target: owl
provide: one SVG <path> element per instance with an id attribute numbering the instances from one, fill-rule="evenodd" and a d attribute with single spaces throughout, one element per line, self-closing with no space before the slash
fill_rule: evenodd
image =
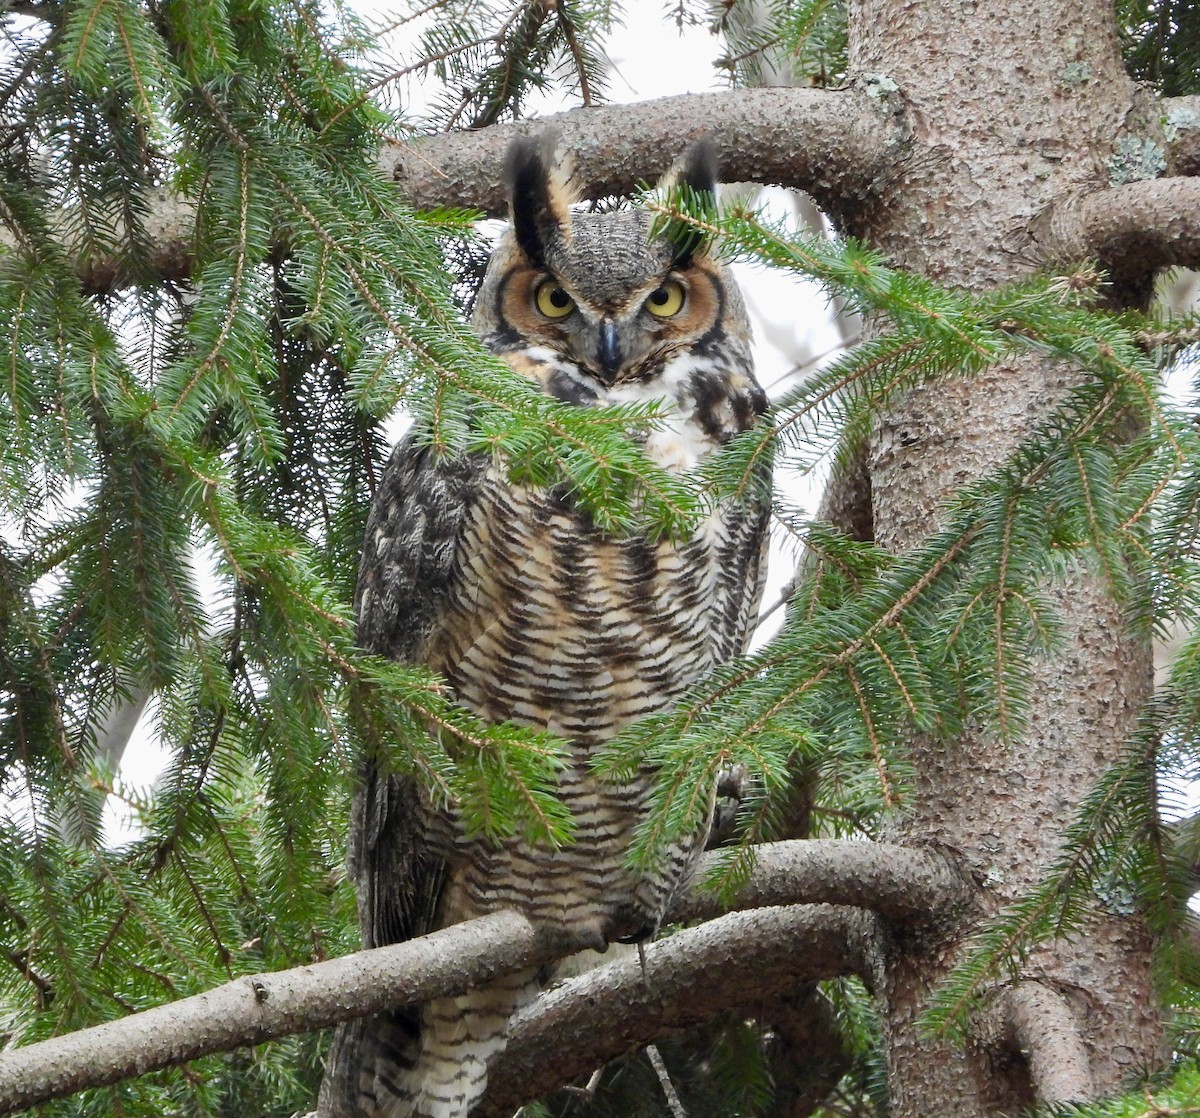
<path id="1" fill-rule="evenodd" d="M 567 744 L 558 792 L 573 814 L 575 841 L 562 847 L 467 837 L 452 811 L 433 806 L 414 781 L 369 760 L 355 803 L 351 853 L 365 946 L 395 942 L 494 911 L 511 908 L 568 934 L 583 948 L 651 936 L 706 840 L 703 832 L 680 839 L 653 872 L 631 872 L 624 859 L 644 811 L 653 772 L 620 784 L 601 781 L 588 764 L 595 752 L 634 720 L 670 708 L 697 679 L 743 651 L 758 611 L 770 501 L 769 469 L 756 492 L 718 502 L 690 539 L 605 534 L 562 487 L 536 488 L 510 482 L 503 463 L 482 455 L 439 460 L 417 436 L 395 448 L 378 487 L 368 524 L 357 592 L 358 642 L 368 652 L 427 665 L 442 676 L 458 702 L 487 722 L 511 722 L 552 732 Z M 763 414 L 767 399 L 753 376 L 748 318 L 736 283 L 699 238 L 657 238 L 644 211 L 586 212 L 575 205 L 551 138 L 515 140 L 505 163 L 512 222 L 495 249 L 475 302 L 472 322 L 485 346 L 551 397 L 578 407 L 651 401 L 662 417 L 644 437 L 644 453 L 670 471 L 690 471 Z M 547 974 L 528 970 L 452 997 L 347 1024 L 336 1035 L 320 1104 L 325 1118 L 464 1118 L 485 1091 L 488 1059 L 502 1050 L 508 1021 L 539 989 Z M 683 155 L 671 179 L 699 193 L 716 191 L 710 150 L 698 145 Z"/>

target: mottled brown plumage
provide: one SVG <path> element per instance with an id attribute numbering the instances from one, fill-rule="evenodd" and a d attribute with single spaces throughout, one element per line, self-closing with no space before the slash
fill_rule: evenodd
<path id="1" fill-rule="evenodd" d="M 366 535 L 357 599 L 359 643 L 369 652 L 426 664 L 445 677 L 459 702 L 488 721 L 507 720 L 552 731 L 569 743 L 570 763 L 560 778 L 560 794 L 573 812 L 577 840 L 564 848 L 464 839 L 453 816 L 431 809 L 411 779 L 369 770 L 356 800 L 351 862 L 357 880 L 364 942 L 372 946 L 409 937 L 505 907 L 569 930 L 579 943 L 595 945 L 652 934 L 705 839 L 704 833 L 685 837 L 653 872 L 635 875 L 623 863 L 653 774 L 619 785 L 600 783 L 587 767 L 593 752 L 634 719 L 669 708 L 695 680 L 743 650 L 758 609 L 770 484 L 744 500 L 719 502 L 690 540 L 606 536 L 563 493 L 512 485 L 501 464 L 481 457 L 439 462 L 412 437 L 397 447 L 382 478 Z M 601 216 L 572 209 L 549 142 L 517 141 L 508 159 L 513 225 L 498 246 L 476 301 L 474 322 L 484 343 L 550 394 L 577 405 L 642 400 L 659 401 L 668 418 L 646 438 L 646 452 L 670 470 L 688 470 L 759 417 L 766 399 L 752 376 L 746 315 L 733 280 L 698 244 L 650 240 L 646 214 L 634 210 Z M 506 1021 L 539 988 L 536 974 L 522 972 L 466 994 L 346 1026 L 337 1037 L 322 1097 L 322 1114 L 343 1118 L 377 1115 L 452 1118 L 466 1114 L 485 1088 L 487 1059 L 502 1047 Z M 693 189 L 713 189 L 706 154 L 696 150 L 677 172 Z"/>

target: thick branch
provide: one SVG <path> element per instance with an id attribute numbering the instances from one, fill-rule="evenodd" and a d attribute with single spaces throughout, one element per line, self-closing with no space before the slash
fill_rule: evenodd
<path id="1" fill-rule="evenodd" d="M 806 906 L 733 913 L 647 946 L 643 968 L 637 955 L 586 972 L 543 995 L 515 1020 L 506 1049 L 489 1071 L 489 1090 L 473 1118 L 498 1118 L 574 1079 L 584 1078 L 597 1067 L 659 1038 L 709 1019 L 725 1008 L 752 1012 L 781 992 L 802 983 L 865 970 L 864 947 L 867 919 L 860 910 L 822 906 Z"/>
<path id="2" fill-rule="evenodd" d="M 575 153 L 578 179 L 587 198 L 631 191 L 641 181 L 651 181 L 674 161 L 688 138 L 703 134 L 713 139 L 725 181 L 757 181 L 805 189 L 835 216 L 854 212 L 893 165 L 902 136 L 900 127 L 869 97 L 858 92 L 803 89 L 746 89 L 725 92 L 678 96 L 627 105 L 580 109 L 540 119 L 478 130 L 420 137 L 409 143 L 388 145 L 380 151 L 379 166 L 416 208 L 447 206 L 478 208 L 497 215 L 504 209 L 502 162 L 512 136 L 553 126 L 563 135 L 564 145 Z M 155 249 L 152 267 L 162 278 L 177 279 L 188 274 L 195 213 L 192 204 L 162 191 L 150 199 L 147 231 Z M 89 291 L 105 291 L 121 281 L 116 260 L 80 261 L 81 280 Z"/>
<path id="3" fill-rule="evenodd" d="M 0 1055 L 0 1114 L 93 1086 L 108 1084 L 202 1056 L 313 1029 L 460 990 L 512 970 L 545 963 L 573 951 L 573 945 L 538 935 L 524 917 L 504 912 L 451 927 L 422 938 L 310 966 L 239 979 L 205 993 Z M 966 887 L 940 857 L 911 849 L 855 842 L 811 841 L 766 844 L 737 903 L 752 907 L 815 900 L 874 907 L 883 916 L 914 920 L 949 912 L 967 893 Z M 671 958 L 696 946 L 701 968 L 712 953 L 730 950 L 727 938 L 737 926 L 752 934 L 757 926 L 749 916 L 744 923 L 721 924 L 710 947 L 700 928 L 663 941 L 656 951 L 673 944 Z M 673 920 L 696 919 L 719 910 L 714 894 L 687 897 L 671 915 Z"/>
<path id="4" fill-rule="evenodd" d="M 1160 108 L 1171 134 L 1167 149 L 1168 167 L 1172 175 L 1200 175 L 1200 95 L 1160 99 Z"/>
<path id="5" fill-rule="evenodd" d="M 91 1087 L 105 1085 L 202 1056 L 318 1028 L 355 1017 L 466 988 L 509 970 L 546 963 L 564 954 L 564 945 L 539 934 L 523 917 L 507 911 L 451 927 L 422 938 L 304 967 L 238 979 L 199 995 L 158 1006 L 124 1018 L 0 1054 L 0 1115 Z"/>
<path id="6" fill-rule="evenodd" d="M 1064 198 L 1038 216 L 1030 228 L 1041 255 L 1050 262 L 1071 262 L 1096 256 L 1117 282 L 1143 278 L 1159 268 L 1175 265 L 1200 267 L 1200 179 L 1185 176 L 1133 182 L 1091 194 Z"/>
<path id="7" fill-rule="evenodd" d="M 160 188 L 151 192 L 147 200 L 147 212 L 144 219 L 146 236 L 152 248 L 151 258 L 147 263 L 147 271 L 165 281 L 179 281 L 187 279 L 191 272 L 196 211 L 191 202 Z M 120 261 L 116 256 L 105 258 L 80 253 L 67 234 L 63 233 L 61 238 L 69 255 L 77 259 L 77 272 L 85 290 L 90 293 L 103 293 L 128 282 L 128 276 L 122 274 Z M 121 244 L 125 235 L 121 221 L 113 217 L 113 244 Z M 0 246 L 7 247 L 12 243 L 11 232 L 5 228 L 0 228 Z"/>
<path id="8" fill-rule="evenodd" d="M 846 840 L 796 840 L 761 845 L 756 851 L 755 867 L 731 905 L 721 905 L 715 893 L 695 887 L 675 904 L 669 917 L 680 922 L 708 919 L 730 908 L 745 909 L 793 903 L 850 905 L 867 908 L 884 917 L 909 922 L 938 920 L 970 903 L 972 889 L 941 855 L 930 851 L 882 843 Z M 696 881 L 720 867 L 721 853 L 707 854 Z"/>
<path id="9" fill-rule="evenodd" d="M 119 767 L 124 754 L 150 699 L 151 691 L 147 688 L 138 685 L 127 698 L 118 696 L 112 707 L 106 710 L 100 719 L 96 731 L 95 755 L 110 769 L 115 772 Z"/>
<path id="10" fill-rule="evenodd" d="M 1088 1101 L 1098 1097 L 1079 1023 L 1064 996 L 1042 982 L 1026 980 L 1009 989 L 1002 1002 L 1002 1011 L 1006 1014 L 1013 1041 L 1027 1059 L 1031 1081 L 1039 1104 L 1047 1106 Z"/>
<path id="11" fill-rule="evenodd" d="M 496 126 L 476 132 L 443 134 L 388 148 L 381 155 L 381 163 L 416 207 L 447 205 L 477 207 L 498 215 L 505 208 L 500 166 L 512 136 L 551 127 L 561 132 L 565 146 L 575 153 L 577 173 L 588 198 L 628 192 L 642 180 L 651 180 L 671 164 L 688 138 L 703 135 L 713 140 L 724 181 L 752 181 L 800 188 L 813 195 L 822 206 L 838 212 L 860 205 L 895 159 L 901 131 L 870 97 L 854 91 L 760 88 L 670 97 L 628 105 L 573 110 L 538 120 Z"/>

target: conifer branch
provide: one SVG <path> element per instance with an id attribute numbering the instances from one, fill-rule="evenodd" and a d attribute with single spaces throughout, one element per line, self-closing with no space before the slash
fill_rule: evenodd
<path id="1" fill-rule="evenodd" d="M 511 969 L 542 964 L 562 955 L 570 947 L 541 935 L 521 916 L 504 911 L 410 941 L 286 971 L 242 977 L 207 992 L 0 1055 L 0 1113 L 9 1113 L 87 1088 L 113 1083 L 195 1058 L 329 1025 L 346 1019 L 460 990 Z"/>
<path id="2" fill-rule="evenodd" d="M 630 192 L 666 169 L 679 154 L 680 136 L 706 134 L 716 147 L 724 180 L 771 183 L 806 190 L 831 213 L 861 206 L 898 157 L 903 133 L 870 98 L 855 92 L 806 89 L 743 89 L 724 92 L 668 97 L 625 106 L 592 107 L 516 124 L 500 124 L 474 131 L 440 134 L 387 145 L 379 152 L 379 166 L 415 208 L 464 207 L 499 215 L 506 205 L 501 169 L 505 151 L 514 135 L 553 127 L 562 134 L 564 147 L 574 151 L 578 179 L 587 198 Z M 153 247 L 152 269 L 165 279 L 180 279 L 189 273 L 195 213 L 190 202 L 162 190 L 149 192 L 146 220 L 147 239 Z M 119 259 L 98 260 L 88 253 L 82 280 L 87 291 L 107 291 L 122 279 Z M 790 137 L 786 144 L 768 142 L 775 135 Z M 112 240 L 120 244 L 124 233 L 117 229 Z M 11 243 L 5 230 L 0 243 Z"/>
<path id="3" fill-rule="evenodd" d="M 549 962 L 573 951 L 573 944 L 539 933 L 524 918 L 506 911 L 466 922 L 418 939 L 289 970 L 240 977 L 207 992 L 89 1028 L 0 1054 L 0 1115 L 193 1059 L 447 994 L 510 971 Z M 724 1005 L 739 1005 L 738 986 L 755 973 L 776 975 L 780 990 L 791 983 L 858 971 L 862 961 L 850 926 L 858 926 L 846 906 L 859 905 L 907 922 L 941 918 L 961 907 L 970 894 L 965 883 L 941 857 L 927 852 L 865 842 L 812 840 L 767 845 L 735 903 L 763 911 L 723 917 L 650 946 L 645 977 L 636 962 L 615 964 L 610 992 L 601 997 L 587 985 L 585 1016 L 599 1005 L 624 1005 L 630 980 L 645 987 L 643 996 L 658 1005 L 658 1029 L 668 1025 L 666 1005 L 687 1002 L 687 1020 L 698 1020 Z M 695 919 L 722 909 L 714 893 L 695 890 L 670 914 L 673 920 Z M 702 975 L 736 956 L 736 975 L 717 982 Z M 547 1008 L 527 1025 L 531 1039 L 563 1010 Z M 810 900 L 835 901 L 843 908 L 793 907 Z M 637 1048 L 654 1037 L 648 1022 L 639 1027 Z M 688 993 L 674 1002 L 663 997 L 667 989 Z M 719 869 L 720 855 L 709 855 L 707 866 Z M 694 997 L 702 983 L 707 999 Z M 755 997 L 764 996 L 760 978 Z"/>
<path id="4" fill-rule="evenodd" d="M 474 132 L 441 134 L 383 148 L 380 164 L 416 208 L 444 205 L 482 209 L 491 214 L 502 214 L 506 205 L 501 170 L 504 154 L 513 136 L 553 128 L 561 134 L 563 146 L 575 152 L 576 174 L 587 198 L 626 193 L 665 170 L 678 155 L 682 136 L 706 135 L 714 144 L 724 181 L 754 181 L 804 189 L 834 213 L 862 203 L 898 156 L 903 132 L 870 98 L 853 91 L 760 88 L 668 97 L 627 105 L 573 110 L 533 121 L 498 125 Z M 788 136 L 786 144 L 770 143 L 768 136 Z"/>
<path id="5" fill-rule="evenodd" d="M 746 909 L 796 903 L 847 905 L 868 908 L 884 918 L 909 923 L 943 919 L 969 905 L 972 892 L 969 882 L 941 854 L 892 844 L 836 839 L 813 839 L 767 843 L 756 847 L 753 869 L 731 903 L 722 903 L 716 892 L 695 886 L 672 907 L 671 920 L 681 922 L 709 919 L 730 908 Z M 705 856 L 695 875 L 698 882 L 720 877 L 727 855 L 717 850 Z"/>
<path id="6" fill-rule="evenodd" d="M 475 1113 L 478 1118 L 498 1118 L 570 1081 L 586 1077 L 596 1066 L 638 1049 L 657 1038 L 706 1021 L 725 1008 L 753 1013 L 775 994 L 806 982 L 864 971 L 867 922 L 860 911 L 832 906 L 808 906 L 801 908 L 775 907 L 731 914 L 647 946 L 643 962 L 635 953 L 566 981 L 542 996 L 513 1021 L 506 1050 L 489 1066 L 489 1091 Z"/>
<path id="7" fill-rule="evenodd" d="M 1036 217 L 1030 229 L 1035 245 L 1048 262 L 1061 262 L 1097 258 L 1117 281 L 1141 278 L 1160 268 L 1174 265 L 1200 267 L 1200 179 L 1183 176 L 1132 182 L 1087 195 L 1064 198 Z"/>

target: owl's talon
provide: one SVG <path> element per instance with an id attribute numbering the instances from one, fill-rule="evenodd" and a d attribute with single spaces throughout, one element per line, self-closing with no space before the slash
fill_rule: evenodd
<path id="1" fill-rule="evenodd" d="M 658 920 L 649 920 L 644 923 L 634 932 L 617 938 L 616 942 L 628 945 L 635 944 L 640 946 L 654 937 L 658 929 Z"/>

